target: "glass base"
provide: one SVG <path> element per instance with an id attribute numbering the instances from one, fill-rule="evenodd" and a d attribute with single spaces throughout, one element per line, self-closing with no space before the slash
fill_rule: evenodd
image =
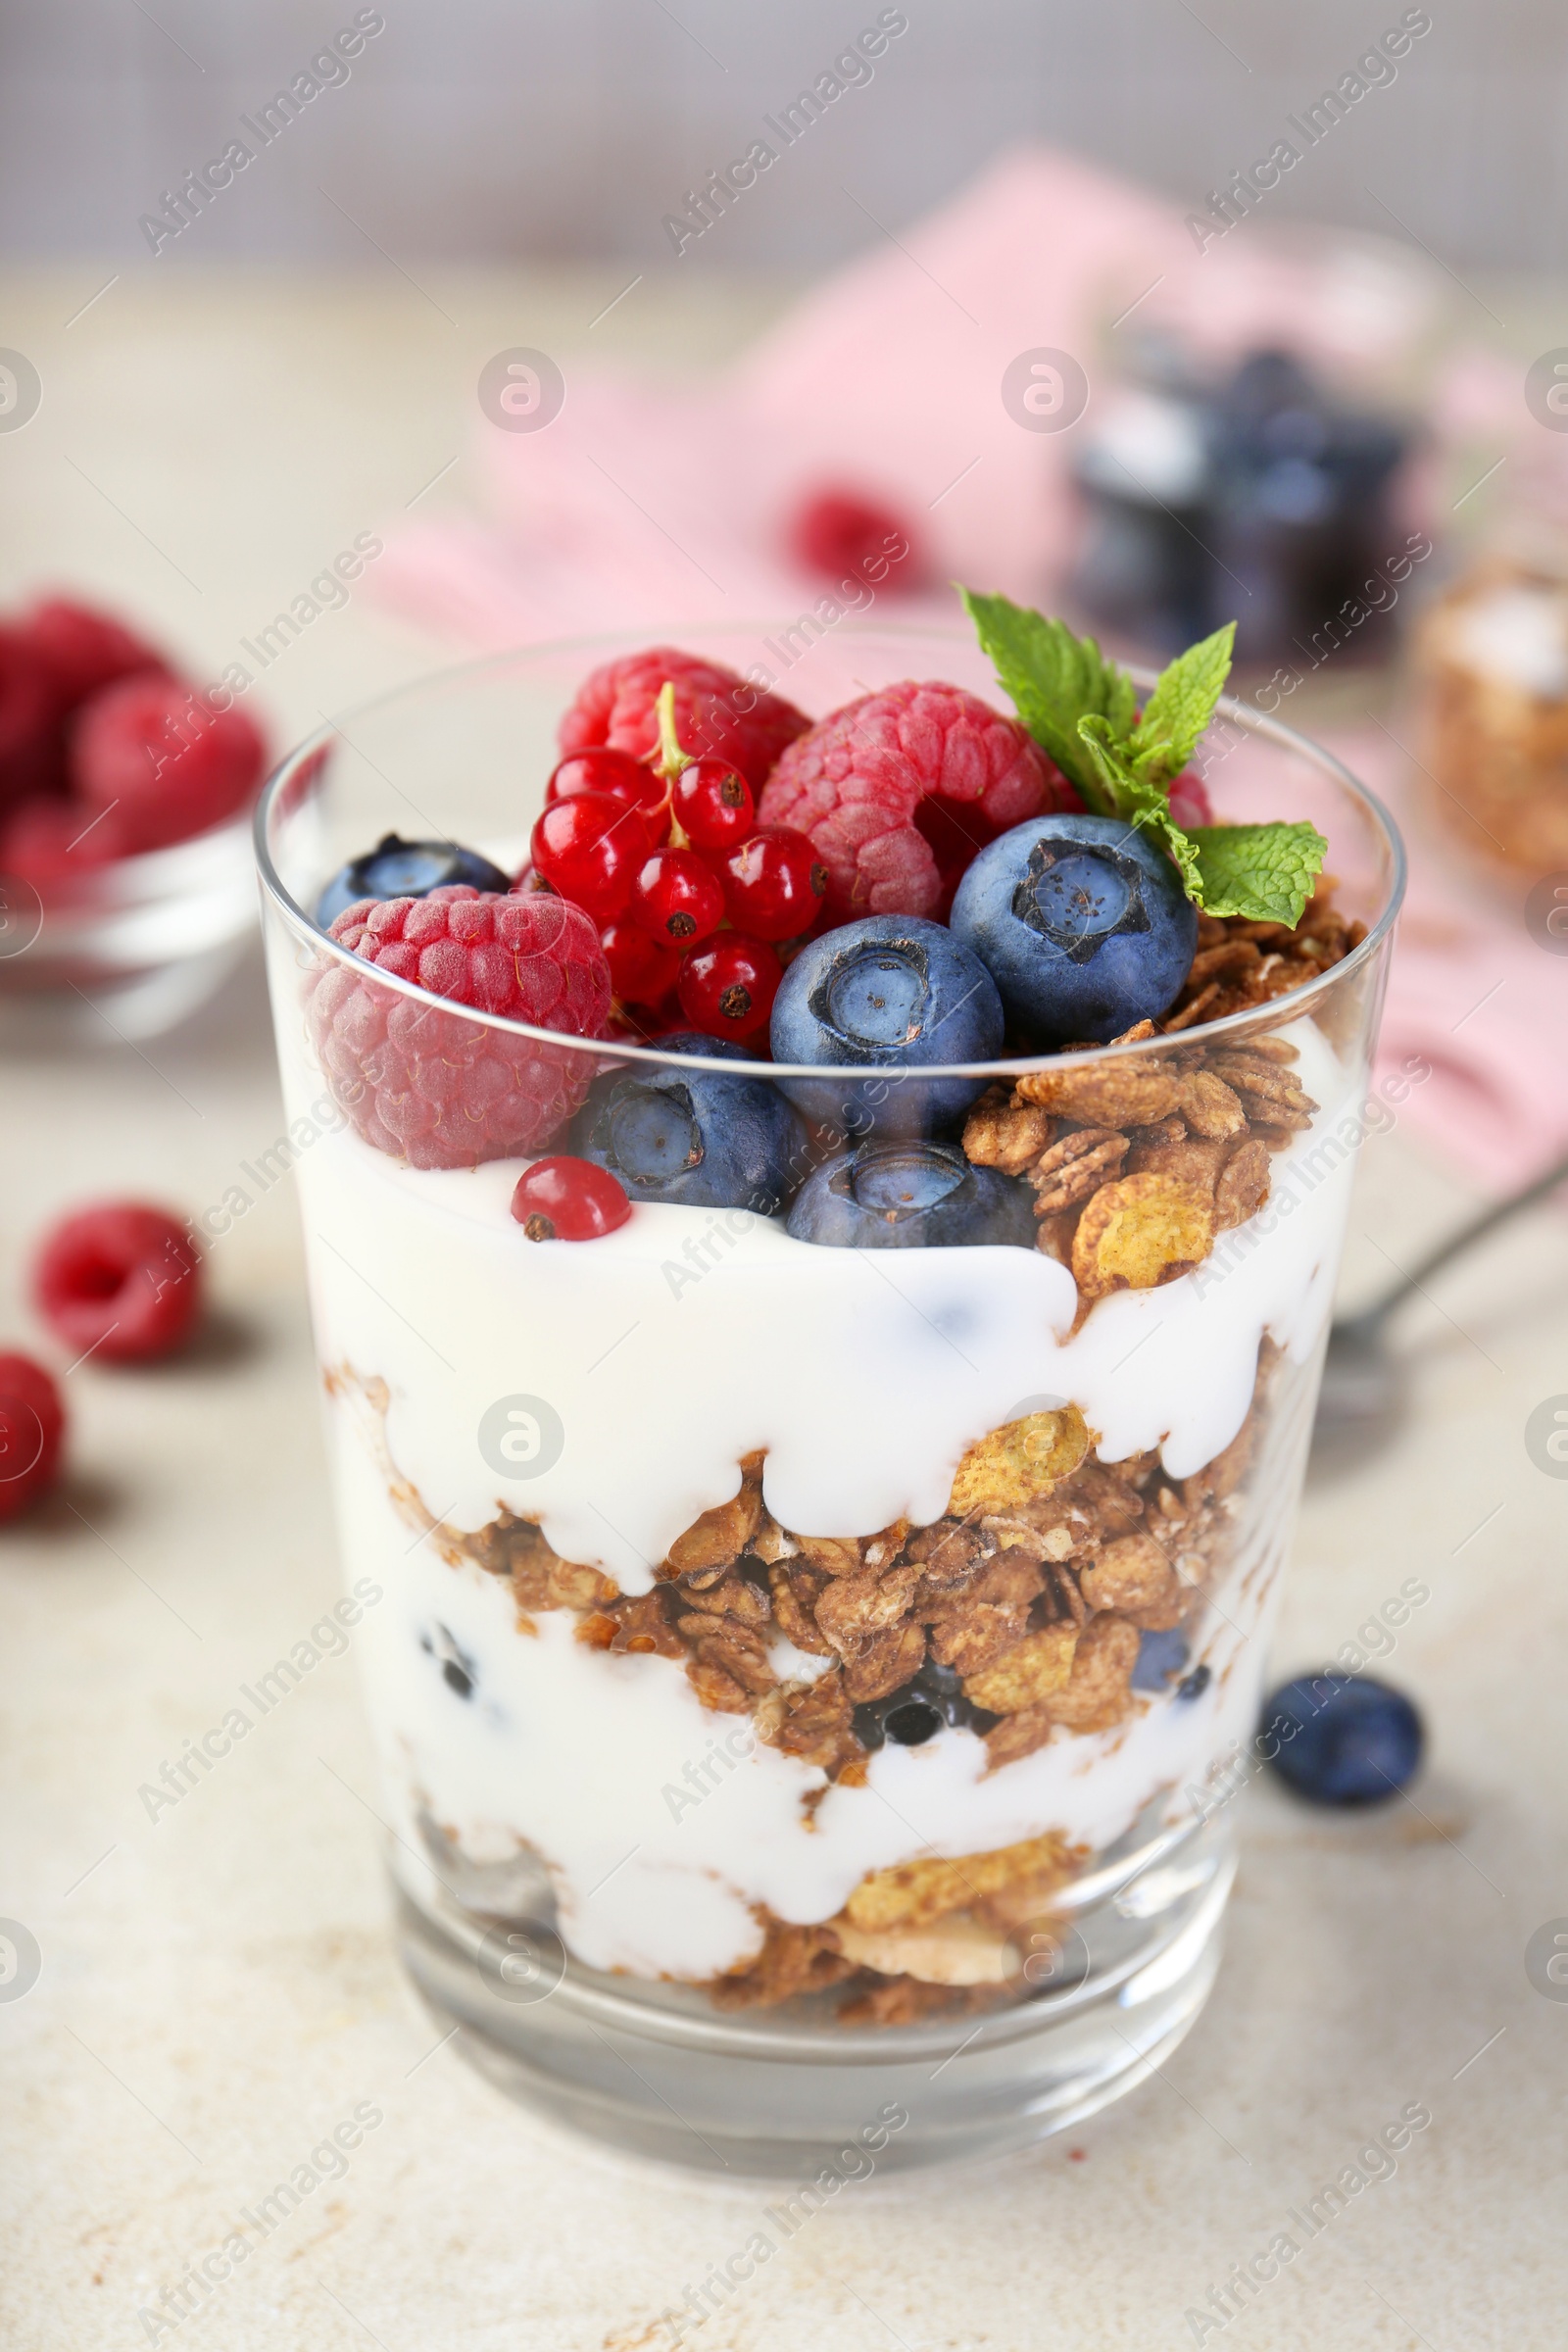
<path id="1" fill-rule="evenodd" d="M 441 2021 L 463 2027 L 457 2045 L 493 2083 L 559 2123 L 622 2151 L 730 2179 L 809 2183 L 826 2167 L 840 2180 L 972 2160 L 1022 2147 L 1082 2121 L 1154 2073 L 1197 2021 L 1218 1969 L 1224 1907 L 1236 1864 L 1229 1824 L 1214 1821 L 1184 1835 L 1107 1891 L 1098 1874 L 1097 1898 L 1063 1923 L 1054 1984 L 1007 2007 L 888 2028 L 836 2026 L 828 1995 L 762 2010 L 723 2013 L 693 1988 L 602 1975 L 568 1959 L 550 1930 L 471 1918 L 403 1859 L 396 1869 L 399 1951 L 416 1986 Z"/>

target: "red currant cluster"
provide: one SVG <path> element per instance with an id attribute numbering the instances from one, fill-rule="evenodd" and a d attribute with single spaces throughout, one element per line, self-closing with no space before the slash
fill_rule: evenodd
<path id="1" fill-rule="evenodd" d="M 726 758 L 687 756 L 675 740 L 669 687 L 660 697 L 661 744 L 648 761 L 609 747 L 586 749 L 564 758 L 552 773 L 531 843 L 532 869 L 550 888 L 584 909 L 598 925 L 617 1003 L 667 1026 L 675 1017 L 704 1034 L 752 1041 L 765 1029 L 788 952 L 811 934 L 823 911 L 828 877 L 808 835 L 791 827 L 758 825 L 753 791 L 745 776 Z"/>

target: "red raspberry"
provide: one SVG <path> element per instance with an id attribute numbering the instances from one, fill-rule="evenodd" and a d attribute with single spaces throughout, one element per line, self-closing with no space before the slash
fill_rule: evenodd
<path id="1" fill-rule="evenodd" d="M 0 1353 L 0 1522 L 16 1516 L 52 1484 L 57 1468 L 65 1428 L 65 1415 L 56 1383 L 45 1369 L 22 1353 Z"/>
<path id="2" fill-rule="evenodd" d="M 804 570 L 833 584 L 857 574 L 876 582 L 879 575 L 890 589 L 908 590 L 922 586 L 929 574 L 915 536 L 897 514 L 852 490 L 825 488 L 804 499 L 792 515 L 786 529 L 788 552 Z"/>
<path id="3" fill-rule="evenodd" d="M 488 1027 L 376 985 L 370 974 L 324 960 L 306 985 L 310 1036 L 337 1100 L 365 1141 L 420 1168 L 467 1167 L 539 1150 L 578 1106 L 594 1074 L 594 1057 Z M 337 917 L 330 934 L 356 956 L 439 997 L 576 1037 L 599 1037 L 611 1006 L 610 972 L 591 917 L 563 899 L 546 893 L 508 896 L 450 885 L 421 898 L 359 903 Z"/>
<path id="4" fill-rule="evenodd" d="M 22 624 L 22 633 L 53 688 L 58 709 L 64 712 L 105 686 L 143 671 L 168 672 L 170 665 L 164 657 L 109 615 L 68 598 L 39 601 Z"/>
<path id="5" fill-rule="evenodd" d="M 1043 810 L 1077 806 L 1069 787 L 1022 727 L 968 692 L 951 684 L 905 681 L 862 698 L 824 718 L 785 751 L 759 806 L 763 824 L 791 826 L 808 835 L 828 872 L 827 915 L 835 923 L 877 912 L 937 916 L 977 851 L 1013 825 Z"/>
<path id="6" fill-rule="evenodd" d="M 22 630 L 0 625 L 0 809 L 56 787 L 59 781 L 55 696 L 49 675 Z"/>
<path id="7" fill-rule="evenodd" d="M 532 1243 L 553 1240 L 578 1242 L 601 1238 L 626 1222 L 631 1215 L 631 1201 L 611 1172 L 580 1157 L 564 1154 L 540 1159 L 517 1181 L 510 1210 Z"/>
<path id="8" fill-rule="evenodd" d="M 261 784 L 267 763 L 266 743 L 252 719 L 237 708 L 216 710 L 182 682 L 163 674 L 128 677 L 91 697 L 72 726 L 69 755 L 74 786 L 92 810 L 114 807 L 132 852 L 157 850 L 209 830 L 246 806 Z"/>
<path id="9" fill-rule="evenodd" d="M 673 682 L 675 728 L 682 750 L 697 756 L 715 755 L 736 764 L 756 792 L 760 791 L 786 745 L 811 725 L 807 716 L 782 698 L 757 688 L 729 668 L 669 648 L 657 648 L 608 663 L 590 674 L 559 725 L 558 740 L 564 754 L 607 743 L 641 760 L 651 758 L 660 748 L 656 705 L 662 684 Z"/>
<path id="10" fill-rule="evenodd" d="M 31 885 L 44 905 L 63 905 L 81 894 L 91 873 L 126 854 L 118 809 L 96 816 L 78 802 L 37 797 L 21 804 L 0 825 L 0 871 Z"/>
<path id="11" fill-rule="evenodd" d="M 105 1362 L 125 1362 L 165 1355 L 188 1339 L 201 1303 L 201 1253 L 184 1222 L 159 1208 L 132 1201 L 112 1201 L 79 1210 L 53 1228 L 44 1240 L 32 1269 L 33 1295 L 39 1312 L 66 1346 Z"/>
<path id="12" fill-rule="evenodd" d="M 766 1025 L 783 972 L 773 946 L 730 930 L 689 952 L 683 959 L 678 989 L 679 1004 L 691 1026 L 707 1035 L 748 1038 Z"/>
<path id="13" fill-rule="evenodd" d="M 1170 813 L 1176 824 L 1185 830 L 1209 826 L 1214 822 L 1212 808 L 1205 784 L 1195 772 L 1186 771 L 1173 781 L 1169 795 Z"/>

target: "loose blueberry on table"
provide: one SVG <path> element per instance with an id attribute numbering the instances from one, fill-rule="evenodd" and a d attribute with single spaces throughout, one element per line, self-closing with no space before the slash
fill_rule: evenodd
<path id="1" fill-rule="evenodd" d="M 1268 1738 L 1267 1760 L 1296 1794 L 1317 1804 L 1355 1808 L 1387 1801 L 1401 1791 L 1416 1775 L 1424 1750 L 1424 1731 L 1417 1709 L 1403 1693 L 1372 1677 L 1328 1673 L 1283 1684 L 1263 1705 L 1259 1734 Z"/>

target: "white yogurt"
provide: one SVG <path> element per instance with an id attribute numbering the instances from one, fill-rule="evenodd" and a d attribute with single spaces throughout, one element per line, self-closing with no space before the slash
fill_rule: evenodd
<path id="1" fill-rule="evenodd" d="M 1298 1365 L 1309 1360 L 1327 1317 L 1349 1187 L 1360 1074 L 1344 1070 L 1316 1026 L 1302 1019 L 1282 1032 L 1300 1052 L 1296 1074 L 1321 1107 L 1310 1132 L 1274 1159 L 1271 1203 L 1193 1274 L 1157 1290 L 1103 1298 L 1071 1340 L 1076 1289 L 1068 1272 L 1043 1254 L 1003 1248 L 864 1252 L 816 1248 L 748 1214 L 642 1204 L 618 1233 L 589 1245 L 530 1244 L 508 1212 L 520 1162 L 416 1173 L 340 1132 L 314 1145 L 298 1166 L 321 1358 L 388 1384 L 391 1457 L 436 1518 L 471 1533 L 506 1507 L 537 1521 L 561 1556 L 602 1567 L 627 1593 L 649 1590 L 671 1542 L 704 1509 L 735 1494 L 739 1457 L 765 1448 L 764 1498 L 781 1523 L 805 1534 L 851 1535 L 942 1515 L 960 1455 L 986 1432 L 1046 1401 L 1076 1401 L 1110 1460 L 1159 1446 L 1171 1475 L 1185 1477 L 1220 1452 L 1247 1417 L 1265 1330 Z M 352 1414 L 333 1414 L 349 1574 L 376 1576 L 391 1599 L 367 1622 L 368 1693 L 404 1836 L 426 1808 L 477 1862 L 534 1850 L 552 1871 L 567 1943 L 589 1964 L 702 1979 L 745 1960 L 761 1940 L 754 1904 L 801 1924 L 832 1917 L 861 1877 L 929 1850 L 960 1856 L 1054 1831 L 1096 1849 L 1124 1833 L 1161 1790 L 1181 1790 L 1250 1727 L 1257 1672 L 1239 1662 L 1262 1619 L 1281 1529 L 1225 1580 L 1210 1690 L 1196 1703 L 1145 1705 L 1112 1734 L 1065 1738 L 989 1776 L 982 1742 L 963 1729 L 874 1754 L 864 1788 L 834 1787 L 808 1818 L 801 1800 L 825 1785 L 823 1773 L 753 1742 L 747 1718 L 703 1710 L 677 1660 L 602 1654 L 573 1642 L 569 1612 L 541 1614 L 536 1638 L 519 1635 L 507 1582 L 414 1544 Z M 480 1448 L 480 1425 L 510 1398 L 548 1435 L 540 1453 L 504 1475 Z M 418 1642 L 439 1625 L 473 1664 L 472 1695 L 452 1691 Z M 729 1740 L 710 1789 L 692 1802 L 689 1771 Z"/>

